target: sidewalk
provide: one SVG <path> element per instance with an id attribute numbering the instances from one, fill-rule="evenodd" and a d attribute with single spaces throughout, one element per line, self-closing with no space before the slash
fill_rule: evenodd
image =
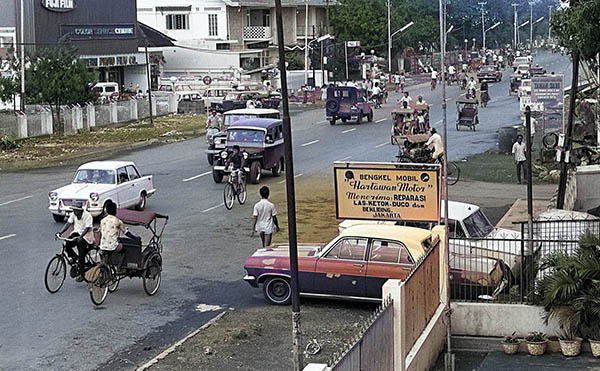
<path id="1" fill-rule="evenodd" d="M 455 370 L 460 371 L 518 371 L 522 370 L 533 371 L 556 371 L 579 370 L 577 371 L 589 370 L 600 371 L 600 361 L 596 359 L 589 353 L 583 353 L 576 357 L 569 358 L 565 357 L 560 353 L 547 353 L 542 356 L 535 357 L 525 354 L 507 355 L 502 352 L 470 352 L 460 351 L 455 353 Z M 444 353 L 442 353 L 439 358 L 433 371 L 444 371 Z"/>

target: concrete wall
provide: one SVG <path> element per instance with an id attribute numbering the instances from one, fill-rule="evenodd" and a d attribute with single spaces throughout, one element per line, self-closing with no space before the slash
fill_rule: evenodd
<path id="1" fill-rule="evenodd" d="M 406 360 L 406 370 L 411 371 L 429 370 L 436 362 L 439 356 L 442 352 L 445 346 L 446 334 L 446 327 L 444 323 L 445 306 L 441 303 L 436 313 L 423 333 L 415 345 L 414 352 L 409 353 Z"/>
<path id="2" fill-rule="evenodd" d="M 529 333 L 535 331 L 541 332 L 550 336 L 559 334 L 559 327 L 557 321 L 551 321 L 548 326 L 544 324 L 542 319 L 543 309 L 537 306 L 521 304 L 477 303 L 452 302 L 451 331 L 452 335 L 461 335 L 491 337 L 502 337 L 510 335 L 514 332 L 520 337 L 524 337 Z"/>
<path id="3" fill-rule="evenodd" d="M 585 211 L 600 206 L 600 193 L 598 190 L 598 186 L 600 179 L 600 165 L 590 165 L 586 166 L 579 166 L 575 175 L 577 195 L 574 210 Z"/>
<path id="4" fill-rule="evenodd" d="M 240 62 L 239 53 L 227 51 L 212 51 L 178 47 L 170 47 L 166 48 L 161 48 L 165 61 L 163 68 L 163 72 L 167 74 L 172 73 L 193 73 L 196 71 L 203 71 L 212 69 L 221 71 L 240 67 Z"/>

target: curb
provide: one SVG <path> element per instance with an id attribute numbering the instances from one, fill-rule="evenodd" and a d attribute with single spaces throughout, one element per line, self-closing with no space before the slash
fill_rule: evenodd
<path id="1" fill-rule="evenodd" d="M 203 330 L 209 327 L 215 323 L 225 315 L 229 311 L 224 311 L 219 314 L 210 320 L 199 328 L 193 331 L 180 340 L 175 343 L 155 357 L 141 366 L 135 369 L 138 371 L 143 371 L 148 369 L 159 362 L 161 360 L 165 358 L 188 340 L 196 335 Z"/>

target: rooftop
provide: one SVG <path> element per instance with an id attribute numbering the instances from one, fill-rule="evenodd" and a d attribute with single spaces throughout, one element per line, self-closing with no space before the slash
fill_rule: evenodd
<path id="1" fill-rule="evenodd" d="M 281 119 L 257 118 L 251 118 L 247 119 L 240 120 L 235 122 L 235 124 L 229 127 L 230 129 L 235 128 L 242 127 L 265 128 L 269 128 L 277 123 L 281 123 Z"/>
<path id="2" fill-rule="evenodd" d="M 88 169 L 109 170 L 113 170 L 121 167 L 130 165 L 134 165 L 134 163 L 130 161 L 95 161 L 93 162 L 89 162 L 84 164 L 79 167 L 79 169 Z"/>

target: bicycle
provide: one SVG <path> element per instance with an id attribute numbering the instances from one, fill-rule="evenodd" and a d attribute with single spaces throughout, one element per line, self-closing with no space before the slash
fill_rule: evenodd
<path id="1" fill-rule="evenodd" d="M 232 169 L 229 175 L 228 181 L 224 189 L 224 204 L 227 209 L 232 210 L 236 197 L 240 205 L 244 204 L 247 198 L 246 183 L 244 173 L 241 169 Z"/>
<path id="2" fill-rule="evenodd" d="M 82 276 L 84 281 L 87 282 L 85 278 L 85 273 L 90 269 L 97 265 L 99 261 L 99 248 L 96 246 L 90 246 L 88 251 L 86 254 L 84 264 L 84 272 L 78 272 L 77 258 L 72 258 L 67 254 L 65 243 L 63 245 L 60 253 L 51 258 L 46 268 L 44 281 L 47 291 L 53 294 L 59 291 L 63 284 L 66 277 L 66 267 L 68 262 L 70 269 L 70 275 L 73 279 L 78 275 Z M 76 238 L 61 237 L 60 235 L 56 235 L 54 239 L 64 241 L 64 242 L 74 242 Z"/>
<path id="3" fill-rule="evenodd" d="M 443 165 L 443 156 L 438 157 L 440 158 L 433 159 L 430 154 L 430 151 L 426 150 L 422 150 L 418 152 L 415 156 L 410 155 L 405 151 L 400 150 L 396 158 L 397 162 L 402 163 L 430 163 Z M 455 185 L 459 181 L 460 177 L 460 169 L 456 163 L 449 161 L 447 164 L 447 171 L 446 178 L 449 185 Z"/>

